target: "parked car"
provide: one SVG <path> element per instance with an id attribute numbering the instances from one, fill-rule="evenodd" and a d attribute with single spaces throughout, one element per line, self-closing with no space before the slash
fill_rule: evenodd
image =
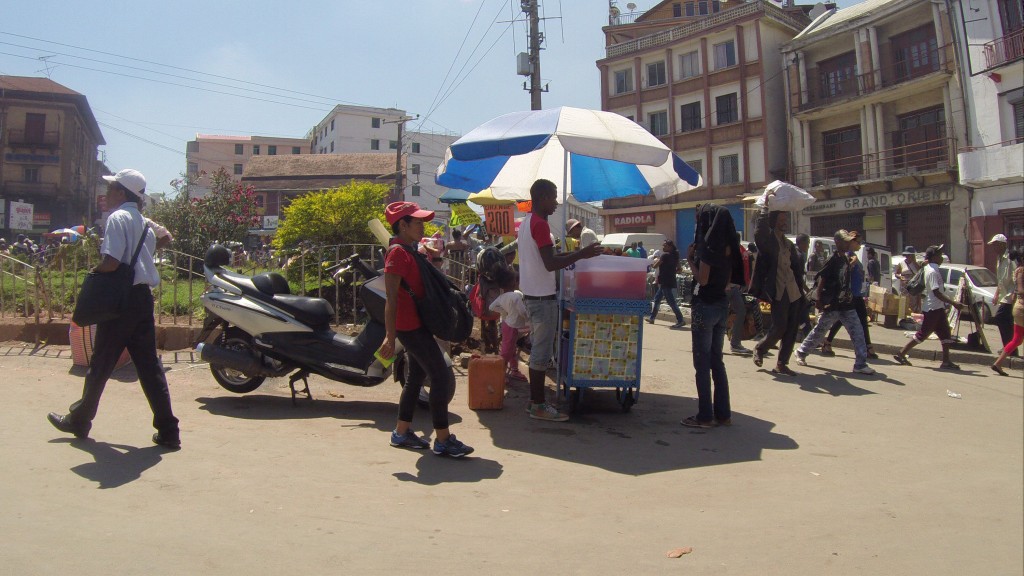
<path id="1" fill-rule="evenodd" d="M 992 302 L 996 287 L 996 277 L 992 271 L 984 267 L 972 265 L 949 263 L 944 263 L 938 266 L 944 282 L 943 292 L 951 299 L 955 299 L 961 278 L 966 278 L 966 285 L 970 292 L 970 302 L 976 316 L 981 322 L 988 322 L 994 314 Z"/>

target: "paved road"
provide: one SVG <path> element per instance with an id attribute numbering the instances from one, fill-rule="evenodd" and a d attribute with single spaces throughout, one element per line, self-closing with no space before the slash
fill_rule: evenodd
<path id="1" fill-rule="evenodd" d="M 901 367 L 882 361 L 876 377 L 851 377 L 849 351 L 837 350 L 838 358 L 818 358 L 795 380 L 776 379 L 744 358 L 727 357 L 733 392 L 734 426 L 703 431 L 682 428 L 677 421 L 695 412 L 689 332 L 648 327 L 640 401 L 629 414 L 619 414 L 609 392 L 587 396 L 584 412 L 563 425 L 530 421 L 521 410 L 527 394 L 521 385 L 510 389 L 504 411 L 474 413 L 466 408 L 464 376 L 453 406 L 453 431 L 478 450 L 472 459 L 457 461 L 387 447 L 387 433 L 395 422 L 397 387 L 390 383 L 366 390 L 313 378 L 314 402 L 291 407 L 285 380 L 273 380 L 251 395 L 234 396 L 216 386 L 204 366 L 167 359 L 175 408 L 182 421 L 183 450 L 172 454 L 150 445 L 150 413 L 129 367 L 109 383 L 90 441 L 73 441 L 49 427 L 45 412 L 62 409 L 81 392 L 81 372 L 71 372 L 68 351 L 49 347 L 30 355 L 20 342 L 0 346 L 5 401 L 0 404 L 0 511 L 0 563 L 5 574 L 380 574 L 385 573 L 538 574 L 1022 574 L 1024 446 L 1022 378 L 990 376 L 983 367 L 969 367 L 956 378 L 926 367 Z M 666 551 L 687 545 L 694 551 L 679 559 L 666 558 Z M 417 424 L 422 431 L 429 416 L 420 411 Z"/>

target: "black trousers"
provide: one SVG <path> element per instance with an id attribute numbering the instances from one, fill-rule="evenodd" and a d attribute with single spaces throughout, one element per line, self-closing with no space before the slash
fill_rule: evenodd
<path id="1" fill-rule="evenodd" d="M 999 303 L 992 321 L 998 328 L 1003 348 L 1013 339 L 1013 327 L 1014 323 L 1012 315 L 1013 304 Z M 1016 356 L 1018 351 L 1014 350 L 1011 355 Z"/>
<path id="2" fill-rule="evenodd" d="M 451 368 L 447 366 L 442 352 L 434 338 L 424 327 L 410 331 L 398 331 L 396 335 L 409 357 L 409 376 L 402 390 L 399 402 L 399 421 L 412 422 L 419 394 L 426 377 L 430 375 L 429 405 L 434 429 L 445 429 L 449 428 L 448 417 L 448 404 L 449 392 L 454 386 L 454 374 Z"/>
<path id="3" fill-rule="evenodd" d="M 771 347 L 777 343 L 779 344 L 779 354 L 777 363 L 784 366 L 788 364 L 794 348 L 797 330 L 802 320 L 802 316 L 806 315 L 806 306 L 804 298 L 799 298 L 793 302 L 788 302 L 788 294 L 786 300 L 773 300 L 771 308 L 772 326 L 771 331 L 755 348 L 757 354 L 763 356 L 767 354 Z"/>
<path id="4" fill-rule="evenodd" d="M 173 415 L 167 381 L 156 349 L 154 307 L 151 290 L 146 284 L 134 286 L 130 292 L 124 313 L 120 318 L 98 324 L 96 330 L 95 345 L 89 369 L 86 374 L 82 398 L 71 406 L 69 416 L 71 422 L 80 425 L 90 424 L 97 414 L 98 406 L 106 384 L 123 350 L 127 349 L 136 368 L 141 386 L 153 413 L 153 425 L 164 437 L 177 438 L 179 432 L 178 419 Z"/>

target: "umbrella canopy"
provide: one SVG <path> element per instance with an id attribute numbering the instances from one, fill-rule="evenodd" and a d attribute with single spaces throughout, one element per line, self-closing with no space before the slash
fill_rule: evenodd
<path id="1" fill-rule="evenodd" d="M 449 189 L 437 199 L 440 202 L 449 204 L 460 203 L 465 203 L 471 194 L 470 191 L 455 189 Z"/>
<path id="2" fill-rule="evenodd" d="M 596 201 L 611 198 L 653 192 L 662 198 L 701 186 L 700 175 L 675 155 L 659 140 L 633 121 L 615 113 L 563 107 L 555 109 L 507 114 L 486 123 L 468 133 L 450 146 L 435 178 L 439 185 L 471 191 L 479 191 L 489 187 L 495 199 L 520 199 L 526 195 L 534 180 L 546 178 L 562 186 L 564 194 L 570 194 L 582 201 Z"/>
<path id="3" fill-rule="evenodd" d="M 515 203 L 515 200 L 509 199 L 503 199 L 495 198 L 490 189 L 485 189 L 479 192 L 471 193 L 467 199 L 467 202 L 471 202 L 481 206 L 511 205 Z"/>

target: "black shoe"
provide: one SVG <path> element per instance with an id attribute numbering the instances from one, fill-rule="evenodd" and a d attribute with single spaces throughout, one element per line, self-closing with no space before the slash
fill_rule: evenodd
<path id="1" fill-rule="evenodd" d="M 47 414 L 47 420 L 57 429 L 62 432 L 72 434 L 77 438 L 83 439 L 88 437 L 89 432 L 91 428 L 91 424 L 82 425 L 78 425 L 70 421 L 68 416 L 58 414 L 52 412 Z"/>
<path id="2" fill-rule="evenodd" d="M 179 436 L 177 435 L 164 434 L 159 432 L 153 434 L 152 441 L 156 444 L 171 449 L 176 450 L 180 449 L 181 445 Z"/>

